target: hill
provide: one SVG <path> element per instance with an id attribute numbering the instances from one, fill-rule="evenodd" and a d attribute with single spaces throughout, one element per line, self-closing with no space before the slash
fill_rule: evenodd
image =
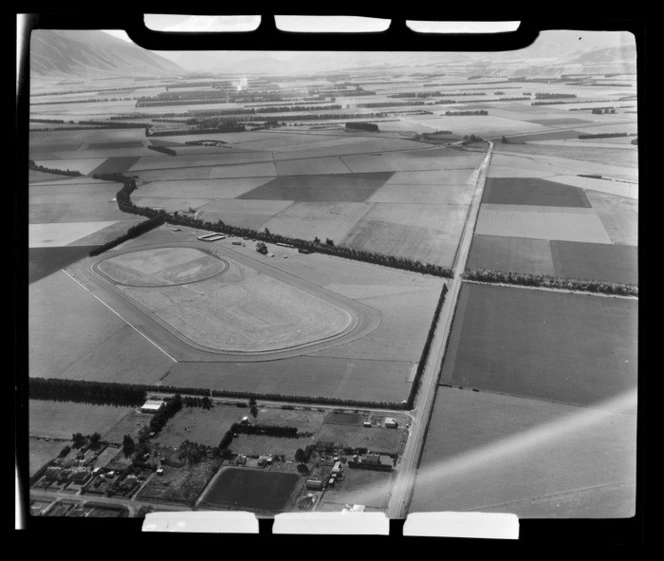
<path id="1" fill-rule="evenodd" d="M 139 47 L 133 43 L 127 42 L 98 30 L 51 30 L 39 29 L 31 32 L 30 55 L 31 73 L 35 76 L 75 76 L 80 77 L 149 75 L 153 76 L 184 73 L 183 69 L 172 61 Z"/>

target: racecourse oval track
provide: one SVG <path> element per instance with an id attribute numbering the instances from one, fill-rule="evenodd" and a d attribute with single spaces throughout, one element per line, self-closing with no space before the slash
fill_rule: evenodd
<path id="1" fill-rule="evenodd" d="M 107 256 L 85 265 L 81 261 L 72 271 L 80 282 L 107 305 L 117 312 L 129 323 L 165 349 L 179 362 L 257 362 L 279 360 L 313 353 L 352 342 L 374 331 L 381 322 L 382 314 L 374 308 L 323 288 L 301 278 L 222 247 L 218 247 L 213 256 L 226 264 L 224 270 L 208 277 L 208 279 L 226 272 L 234 261 L 268 275 L 308 293 L 340 309 L 350 317 L 350 321 L 342 331 L 330 336 L 301 344 L 267 350 L 239 351 L 215 349 L 193 341 L 133 299 L 124 294 L 120 287 L 133 285 L 118 284 L 100 270 L 97 265 L 111 257 Z M 170 248 L 191 248 L 210 253 L 201 242 L 160 243 L 122 249 L 114 253 L 113 258 L 140 251 Z M 192 283 L 177 283 L 169 286 Z M 140 289 L 147 286 L 140 284 Z"/>

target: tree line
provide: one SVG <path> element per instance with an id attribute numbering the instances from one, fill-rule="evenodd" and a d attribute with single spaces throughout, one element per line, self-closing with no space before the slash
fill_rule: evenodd
<path id="1" fill-rule="evenodd" d="M 489 114 L 487 110 L 477 110 L 475 111 L 455 111 L 457 112 L 447 111 L 445 112 L 445 116 L 484 116 Z"/>
<path id="2" fill-rule="evenodd" d="M 126 233 L 90 251 L 89 256 L 96 256 L 124 242 L 137 237 L 155 228 L 164 224 L 165 218 L 163 214 L 159 214 L 147 220 L 130 227 Z"/>
<path id="3" fill-rule="evenodd" d="M 32 170 L 47 173 L 76 177 L 83 175 L 77 170 L 64 170 L 52 168 L 49 168 L 45 166 L 37 165 L 33 160 L 29 160 L 28 165 L 29 169 Z"/>
<path id="4" fill-rule="evenodd" d="M 407 401 L 406 408 L 409 409 L 413 406 L 415 397 L 419 389 L 426 362 L 428 357 L 442 307 L 446 298 L 448 290 L 447 283 L 443 287 L 436 306 L 433 317 L 416 371 L 412 384 L 410 393 Z"/>
<path id="5" fill-rule="evenodd" d="M 131 200 L 130 195 L 136 188 L 134 179 L 126 177 L 121 174 L 115 174 L 111 177 L 123 180 L 124 186 L 117 194 L 116 198 L 119 209 L 125 212 L 142 215 L 149 217 L 163 217 L 166 223 L 202 229 L 214 232 L 243 237 L 248 237 L 269 243 L 288 243 L 294 247 L 365 262 L 437 276 L 452 278 L 452 272 L 450 268 L 423 262 L 403 257 L 399 257 L 342 246 L 335 245 L 332 239 L 323 243 L 317 238 L 313 241 L 287 237 L 282 235 L 272 233 L 268 230 L 260 231 L 247 228 L 231 226 L 220 220 L 214 223 L 176 212 L 172 214 L 146 207 L 138 207 Z M 471 136 L 467 142 L 482 140 L 478 137 Z M 103 179 L 109 176 L 98 176 Z"/>
<path id="6" fill-rule="evenodd" d="M 559 277 L 549 275 L 495 271 L 483 269 L 466 271 L 463 275 L 464 279 L 489 283 L 500 283 L 527 286 L 535 286 L 549 288 L 619 295 L 638 296 L 638 285 L 592 280 L 587 280 Z"/>
<path id="7" fill-rule="evenodd" d="M 374 123 L 364 122 L 345 122 L 345 129 L 353 129 L 370 131 L 375 132 L 379 130 L 378 125 Z"/>
<path id="8" fill-rule="evenodd" d="M 171 156 L 175 156 L 177 155 L 176 151 L 170 148 L 163 146 L 148 145 L 147 148 L 151 150 L 160 152 Z"/>

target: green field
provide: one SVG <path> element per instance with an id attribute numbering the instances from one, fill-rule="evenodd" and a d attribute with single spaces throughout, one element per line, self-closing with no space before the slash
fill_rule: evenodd
<path id="1" fill-rule="evenodd" d="M 210 490 L 206 494 L 203 500 L 204 504 L 212 507 L 223 506 L 249 510 L 276 512 L 283 510 L 287 504 L 300 479 L 299 475 L 290 473 L 267 472 L 242 468 L 225 468 L 220 474 Z"/>
<path id="2" fill-rule="evenodd" d="M 133 409 L 126 407 L 121 407 L 97 405 L 83 403 L 29 400 L 29 432 L 31 436 L 67 439 L 71 439 L 72 434 L 80 432 L 86 435 L 96 432 L 103 434 Z"/>
<path id="3" fill-rule="evenodd" d="M 441 383 L 517 396 L 534 398 L 575 405 L 598 405 L 605 400 L 635 388 L 637 381 L 637 321 L 638 303 L 634 300 L 472 284 L 463 284 L 441 378 Z"/>

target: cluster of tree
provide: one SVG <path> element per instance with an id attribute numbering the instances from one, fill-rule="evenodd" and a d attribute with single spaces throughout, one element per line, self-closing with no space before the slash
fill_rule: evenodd
<path id="1" fill-rule="evenodd" d="M 218 145 L 226 144 L 228 143 L 222 140 L 212 140 L 198 139 L 200 140 L 189 141 L 185 141 L 184 144 L 189 145 L 203 145 L 207 143 L 212 143 Z"/>
<path id="2" fill-rule="evenodd" d="M 447 111 L 445 112 L 445 116 L 476 116 L 474 115 L 483 116 L 489 114 L 487 110 L 478 110 L 476 111 L 455 111 L 457 112 Z"/>
<path id="3" fill-rule="evenodd" d="M 138 386 L 130 384 L 46 378 L 30 378 L 28 387 L 30 399 L 70 402 L 79 402 L 104 405 L 127 406 L 141 405 L 145 400 L 146 388 L 149 386 Z"/>
<path id="4" fill-rule="evenodd" d="M 615 107 L 597 107 L 592 109 L 592 114 L 614 114 L 617 112 L 616 111 Z"/>
<path id="5" fill-rule="evenodd" d="M 558 289 L 620 295 L 638 296 L 638 285 L 617 283 L 592 280 L 585 280 L 527 273 L 519 273 L 485 270 L 471 270 L 464 273 L 464 278 L 480 282 L 509 284 L 527 286 L 535 286 Z"/>
<path id="6" fill-rule="evenodd" d="M 393 471 L 393 466 L 389 464 L 376 464 L 365 462 L 357 462 L 350 459 L 347 464 L 349 468 L 355 469 L 359 469 L 379 471 Z"/>
<path id="7" fill-rule="evenodd" d="M 631 142 L 632 145 L 638 145 L 638 137 L 636 138 L 634 138 Z"/>
<path id="8" fill-rule="evenodd" d="M 415 374 L 412 384 L 410 393 L 407 402 L 407 408 L 411 408 L 413 406 L 415 397 L 417 394 L 426 363 L 428 357 L 440 314 L 443 305 L 448 291 L 447 285 L 446 283 L 443 287 L 436 306 L 433 317 L 422 352 Z"/>
<path id="9" fill-rule="evenodd" d="M 242 132 L 246 130 L 245 125 L 232 122 L 225 121 L 214 127 L 206 128 L 180 129 L 166 129 L 155 131 L 156 130 L 146 128 L 146 136 L 172 136 L 211 134 L 230 132 Z"/>
<path id="10" fill-rule="evenodd" d="M 214 457 L 220 457 L 222 451 L 217 447 L 212 447 L 186 440 L 179 446 L 177 453 L 177 457 L 185 461 L 190 464 L 197 464 L 208 457 L 208 455 L 212 455 Z"/>
<path id="11" fill-rule="evenodd" d="M 130 97 L 120 97 L 116 98 L 115 97 L 111 98 L 93 98 L 81 99 L 65 100 L 57 101 L 35 102 L 31 102 L 31 106 L 43 105 L 66 104 L 81 103 L 104 102 L 126 101 L 130 101 L 134 98 Z"/>
<path id="12" fill-rule="evenodd" d="M 298 435 L 298 430 L 296 427 L 286 426 L 252 424 L 234 423 L 230 429 L 233 433 L 242 434 L 260 435 L 287 438 L 296 438 Z"/>
<path id="13" fill-rule="evenodd" d="M 94 434 L 84 436 L 82 433 L 74 433 L 72 436 L 72 446 L 74 449 L 78 449 L 84 446 L 88 446 L 90 449 L 95 450 L 99 448 L 101 443 L 101 434 L 97 432 L 93 433 Z"/>
<path id="14" fill-rule="evenodd" d="M 315 445 L 309 444 L 304 449 L 298 448 L 295 453 L 294 458 L 297 461 L 306 464 L 309 460 L 312 454 L 315 449 Z"/>
<path id="15" fill-rule="evenodd" d="M 633 136 L 635 135 L 624 132 L 622 133 L 609 133 L 587 134 L 579 134 L 578 137 L 580 139 L 594 139 L 607 138 L 622 137 Z"/>
<path id="16" fill-rule="evenodd" d="M 48 173 L 59 175 L 71 176 L 74 177 L 83 175 L 79 171 L 75 170 L 64 170 L 53 168 L 49 168 L 45 166 L 37 165 L 33 160 L 29 160 L 28 165 L 29 169 L 31 170 Z"/>
<path id="17" fill-rule="evenodd" d="M 212 408 L 212 402 L 208 396 L 200 397 L 195 397 L 187 396 L 183 398 L 183 405 L 186 407 L 199 407 L 208 410 Z"/>
<path id="18" fill-rule="evenodd" d="M 127 123 L 115 121 L 110 123 L 110 120 L 105 121 L 83 120 L 84 121 L 79 120 L 77 124 L 84 125 L 93 125 L 101 128 L 112 129 L 142 128 L 150 127 L 152 125 L 148 123 Z"/>
<path id="19" fill-rule="evenodd" d="M 472 134 L 473 135 L 464 135 L 464 137 L 462 141 L 461 140 L 461 145 L 465 145 L 474 143 L 479 142 L 486 142 L 486 140 L 476 135 Z"/>
<path id="20" fill-rule="evenodd" d="M 357 104 L 357 108 L 376 108 L 395 107 L 418 106 L 422 105 L 424 103 L 417 101 L 411 102 L 379 102 L 361 103 Z"/>
<path id="21" fill-rule="evenodd" d="M 546 92 L 535 92 L 535 99 L 558 99 L 575 98 L 578 96 L 575 94 L 564 93 Z"/>
<path id="22" fill-rule="evenodd" d="M 375 132 L 379 130 L 378 125 L 374 123 L 364 122 L 345 122 L 345 129 L 352 129 L 370 131 Z"/>
<path id="23" fill-rule="evenodd" d="M 176 151 L 170 148 L 163 146 L 148 145 L 147 148 L 151 150 L 157 151 L 171 156 L 175 156 L 177 155 Z"/>
<path id="24" fill-rule="evenodd" d="M 171 398 L 167 399 L 164 406 L 152 416 L 149 425 L 150 432 L 159 433 L 169 419 L 173 417 L 183 406 L 183 400 L 180 394 L 177 394 Z"/>
<path id="25" fill-rule="evenodd" d="M 90 251 L 89 255 L 94 256 L 98 255 L 124 242 L 137 237 L 165 223 L 165 213 L 160 213 L 153 217 L 136 225 L 130 227 L 125 234 L 114 239 Z"/>
<path id="26" fill-rule="evenodd" d="M 506 144 L 525 144 L 524 140 L 510 139 L 505 136 L 502 136 L 501 141 L 501 143 Z"/>

